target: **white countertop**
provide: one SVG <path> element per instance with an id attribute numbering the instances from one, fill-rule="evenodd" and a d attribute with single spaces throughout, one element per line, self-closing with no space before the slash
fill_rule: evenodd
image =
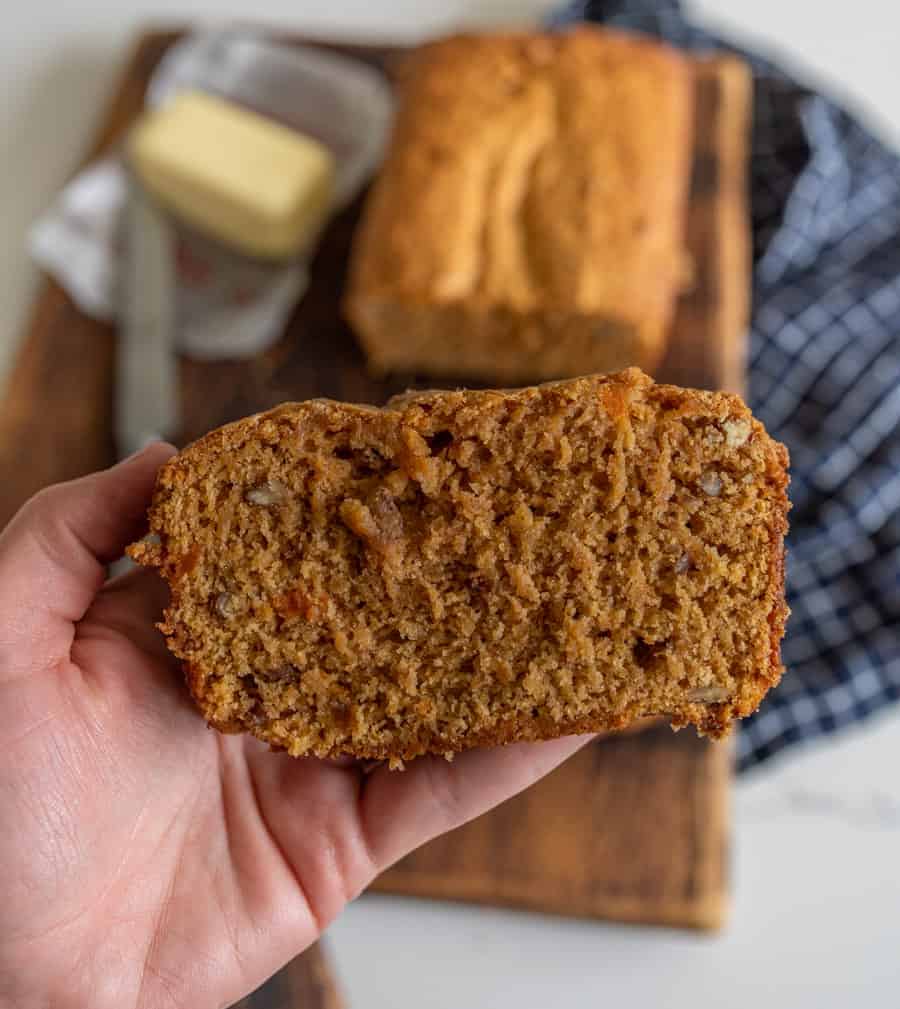
<path id="1" fill-rule="evenodd" d="M 734 905 L 730 925 L 720 936 L 710 937 L 382 897 L 363 897 L 330 929 L 340 974 L 352 1005 L 369 1009 L 468 1006 L 520 1009 L 623 1003 L 640 1006 L 790 1007 L 794 1009 L 845 1009 L 853 998 L 872 1008 L 897 1005 L 900 967 L 900 709 L 748 776 L 735 787 Z M 244 0 L 87 0 L 67 7 L 49 0 L 11 6 L 0 43 L 0 284 L 0 376 L 4 373 L 36 281 L 22 250 L 26 227 L 78 162 L 137 29 L 145 23 L 248 16 Z M 883 0 L 794 0 L 705 0 L 692 6 L 715 22 L 763 41 L 848 98 L 891 137 L 900 138 L 900 61 L 897 57 L 899 9 Z M 252 18 L 301 31 L 359 37 L 413 38 L 463 24 L 519 21 L 556 6 L 546 0 L 408 0 L 375 6 L 368 0 L 340 0 L 316 5 L 287 0 L 256 0 Z"/>
<path id="2" fill-rule="evenodd" d="M 734 790 L 733 906 L 729 926 L 716 936 L 547 918 L 538 915 L 375 896 L 361 898 L 331 927 L 332 947 L 351 1005 L 373 1009 L 488 1007 L 495 1009 L 538 1009 L 608 1005 L 694 1009 L 705 1005 L 735 1009 L 845 1009 L 854 1004 L 876 1007 L 897 1006 L 900 984 L 900 778 L 900 711 L 748 776 Z"/>

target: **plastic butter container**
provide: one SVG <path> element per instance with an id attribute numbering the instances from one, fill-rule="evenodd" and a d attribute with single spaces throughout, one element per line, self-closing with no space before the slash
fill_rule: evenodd
<path id="1" fill-rule="evenodd" d="M 280 337 L 287 317 L 305 290 L 318 236 L 330 218 L 356 197 L 381 162 L 393 115 L 393 97 L 384 76 L 359 61 L 310 46 L 281 43 L 264 36 L 232 28 L 191 35 L 168 50 L 152 78 L 145 103 L 149 123 L 170 124 L 181 137 L 181 155 L 167 161 L 165 142 L 154 152 L 161 158 L 150 172 L 135 172 L 162 207 L 169 207 L 174 282 L 171 311 L 181 351 L 198 358 L 249 357 L 265 349 Z M 191 122 L 197 115 L 208 135 L 191 137 Z M 192 171 L 204 181 L 199 190 L 191 188 Z M 139 142 L 140 126 L 129 140 Z"/>
<path id="2" fill-rule="evenodd" d="M 191 36 L 173 46 L 161 62 L 150 84 L 145 104 L 153 110 L 182 92 L 198 90 L 225 98 L 320 142 L 335 158 L 334 198 L 335 210 L 350 202 L 380 163 L 387 140 L 393 113 L 393 101 L 389 86 L 380 74 L 359 61 L 307 45 L 290 45 L 238 29 L 225 29 Z"/>
<path id="3" fill-rule="evenodd" d="M 170 47 L 153 74 L 145 100 L 145 114 L 183 139 L 174 143 L 156 135 L 141 186 L 126 158 L 128 146 L 79 172 L 36 223 L 28 237 L 31 255 L 89 315 L 106 320 L 122 319 L 125 264 L 136 254 L 123 226 L 129 206 L 140 203 L 144 256 L 153 249 L 154 269 L 143 271 L 141 299 L 171 331 L 171 342 L 180 352 L 196 358 L 249 358 L 261 352 L 283 336 L 285 322 L 308 284 L 308 268 L 329 217 L 351 202 L 380 163 L 392 120 L 393 98 L 386 77 L 363 62 L 312 46 L 284 44 L 253 30 L 230 28 L 196 32 Z M 224 117 L 213 111 L 217 99 L 224 99 L 230 112 Z M 248 161 L 260 155 L 264 163 L 248 171 Z M 207 136 L 193 135 L 198 120 Z"/>

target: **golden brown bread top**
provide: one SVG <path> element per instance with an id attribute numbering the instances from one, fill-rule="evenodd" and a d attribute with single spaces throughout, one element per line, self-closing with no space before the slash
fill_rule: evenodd
<path id="1" fill-rule="evenodd" d="M 685 388 L 656 382 L 638 368 L 629 368 L 613 374 L 584 376 L 515 389 L 408 390 L 392 397 L 383 407 L 318 398 L 299 402 L 289 402 L 219 427 L 186 447 L 159 471 L 158 491 L 178 484 L 187 474 L 195 459 L 230 452 L 252 440 L 273 441 L 283 435 L 281 422 L 299 421 L 307 428 L 325 430 L 349 427 L 367 432 L 367 437 L 397 441 L 399 430 L 426 430 L 440 425 L 442 416 L 460 416 L 468 425 L 486 424 L 491 430 L 481 431 L 485 437 L 495 437 L 501 414 L 496 407 L 516 402 L 526 408 L 530 402 L 541 399 L 548 390 L 554 390 L 560 404 L 577 402 L 585 396 L 600 395 L 607 415 L 618 418 L 626 428 L 630 406 L 640 403 L 652 409 L 675 410 L 680 418 L 701 417 L 721 420 L 725 425 L 744 420 L 766 448 L 769 476 L 779 474 L 786 487 L 787 447 L 771 438 L 738 394 Z M 401 426 L 389 414 L 398 412 L 404 414 Z"/>
<path id="2" fill-rule="evenodd" d="M 692 71 L 689 61 L 664 44 L 617 32 L 582 27 L 566 32 L 458 36 L 427 45 L 412 58 L 403 79 L 400 109 L 388 159 L 367 206 L 354 272 L 353 297 L 501 304 L 523 312 L 537 307 L 641 317 L 666 305 L 683 277 L 682 237 L 691 145 Z"/>

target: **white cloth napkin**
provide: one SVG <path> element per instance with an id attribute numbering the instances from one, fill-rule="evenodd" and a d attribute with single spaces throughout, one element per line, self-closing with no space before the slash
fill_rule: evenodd
<path id="1" fill-rule="evenodd" d="M 170 49 L 151 80 L 146 99 L 148 107 L 160 106 L 181 90 L 197 89 L 216 93 L 319 139 L 335 153 L 337 164 L 335 212 L 352 201 L 380 161 L 392 117 L 392 99 L 386 82 L 377 72 L 356 61 L 309 47 L 283 45 L 244 31 L 227 29 L 190 36 Z M 172 317 L 176 320 L 176 343 L 182 352 L 198 358 L 237 358 L 253 356 L 280 338 L 285 321 L 308 284 L 308 256 L 278 266 L 248 259 L 169 221 L 170 245 L 177 279 Z M 30 231 L 28 242 L 30 256 L 62 285 L 82 311 L 103 321 L 116 319 L 119 299 L 119 266 L 123 253 L 120 225 L 131 182 L 118 153 L 88 167 L 67 185 Z"/>

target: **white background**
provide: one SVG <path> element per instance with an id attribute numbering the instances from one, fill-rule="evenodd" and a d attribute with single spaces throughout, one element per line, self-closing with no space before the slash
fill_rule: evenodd
<path id="1" fill-rule="evenodd" d="M 734 904 L 730 927 L 718 938 L 384 898 L 363 897 L 331 929 L 335 956 L 352 1005 L 369 1009 L 584 1006 L 611 1005 L 821 1008 L 897 1006 L 900 986 L 900 713 L 893 713 L 827 744 L 788 758 L 740 782 L 735 793 Z M 31 0 L 6 6 L 0 48 L 0 376 L 11 355 L 37 280 L 22 251 L 26 228 L 79 161 L 139 26 L 233 16 L 318 34 L 411 39 L 463 24 L 522 21 L 556 6 L 541 0 L 474 2 L 335 0 L 327 4 L 296 0 L 156 0 L 92 0 L 76 4 Z M 706 0 L 692 5 L 698 16 L 764 46 L 844 95 L 889 137 L 900 140 L 900 18 L 890 0 Z"/>

